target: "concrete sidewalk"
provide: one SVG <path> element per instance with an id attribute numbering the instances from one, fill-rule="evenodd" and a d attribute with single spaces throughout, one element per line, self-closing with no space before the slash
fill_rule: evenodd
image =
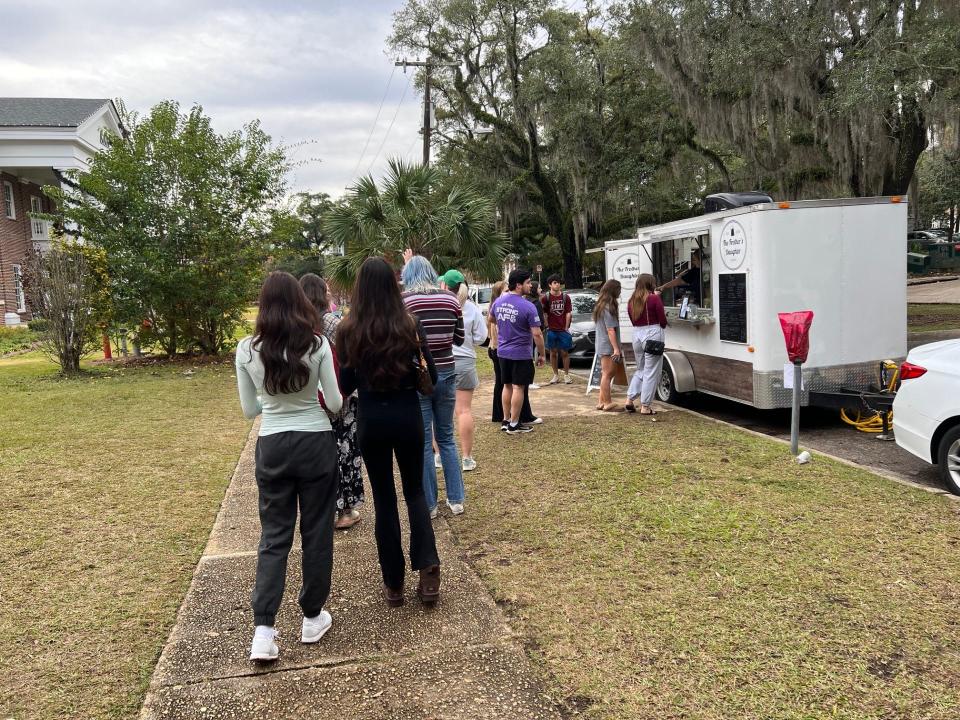
<path id="1" fill-rule="evenodd" d="M 247 660 L 253 625 L 248 602 L 253 583 L 259 530 L 253 463 L 256 425 L 239 461 L 210 538 L 154 674 L 141 714 L 141 720 L 212 718 L 301 718 L 313 720 L 399 720 L 508 718 L 559 719 L 558 710 L 546 699 L 520 644 L 477 576 L 462 560 L 443 516 L 434 522 L 443 571 L 443 595 L 436 609 L 426 610 L 415 597 L 416 573 L 408 574 L 405 606 L 389 609 L 381 598 L 381 578 L 374 545 L 372 498 L 368 489 L 363 521 L 351 530 L 336 534 L 333 591 L 327 607 L 333 615 L 334 626 L 316 646 L 299 643 L 301 616 L 296 600 L 299 584 L 299 537 L 290 557 L 287 588 L 277 621 L 281 659 L 270 665 L 256 665 Z"/>

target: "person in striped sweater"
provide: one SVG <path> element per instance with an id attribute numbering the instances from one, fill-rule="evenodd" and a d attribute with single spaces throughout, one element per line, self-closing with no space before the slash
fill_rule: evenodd
<path id="1" fill-rule="evenodd" d="M 462 310 L 457 298 L 454 294 L 439 287 L 439 277 L 431 264 L 424 256 L 414 255 L 408 251 L 405 255 L 406 263 L 401 274 L 404 287 L 403 297 L 406 307 L 422 323 L 439 377 L 431 396 L 419 395 L 424 428 L 424 490 L 432 518 L 437 514 L 438 493 L 436 469 L 433 460 L 432 438 L 435 434 L 444 475 L 447 503 L 454 516 L 464 512 L 465 491 L 460 459 L 454 438 L 454 418 L 456 395 L 456 381 L 455 364 L 452 348 L 463 344 L 465 338 Z"/>

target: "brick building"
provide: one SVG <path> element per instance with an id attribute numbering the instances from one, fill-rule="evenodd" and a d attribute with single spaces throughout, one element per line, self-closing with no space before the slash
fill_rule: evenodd
<path id="1" fill-rule="evenodd" d="M 65 171 L 86 169 L 93 155 L 102 148 L 101 135 L 105 131 L 120 135 L 122 127 L 114 102 L 105 99 L 41 98 L 0 98 L 0 324 L 14 324 L 31 318 L 21 282 L 21 265 L 31 243 L 42 249 L 50 243 L 48 222 L 31 215 L 52 211 L 51 201 L 42 192 L 43 185 L 60 186 Z"/>

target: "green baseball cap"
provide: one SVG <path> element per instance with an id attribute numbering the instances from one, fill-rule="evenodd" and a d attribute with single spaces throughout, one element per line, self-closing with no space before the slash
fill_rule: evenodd
<path id="1" fill-rule="evenodd" d="M 461 284 L 466 281 L 463 274 L 457 270 L 451 269 L 439 278 L 444 282 L 447 287 L 450 287 Z"/>

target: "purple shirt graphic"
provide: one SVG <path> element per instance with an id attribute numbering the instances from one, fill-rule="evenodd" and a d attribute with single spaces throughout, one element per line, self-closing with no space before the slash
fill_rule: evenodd
<path id="1" fill-rule="evenodd" d="M 539 315 L 533 304 L 524 298 L 513 293 L 504 293 L 493 304 L 490 311 L 496 322 L 498 335 L 497 357 L 513 360 L 531 360 L 533 356 L 533 342 L 531 328 L 540 327 Z"/>

